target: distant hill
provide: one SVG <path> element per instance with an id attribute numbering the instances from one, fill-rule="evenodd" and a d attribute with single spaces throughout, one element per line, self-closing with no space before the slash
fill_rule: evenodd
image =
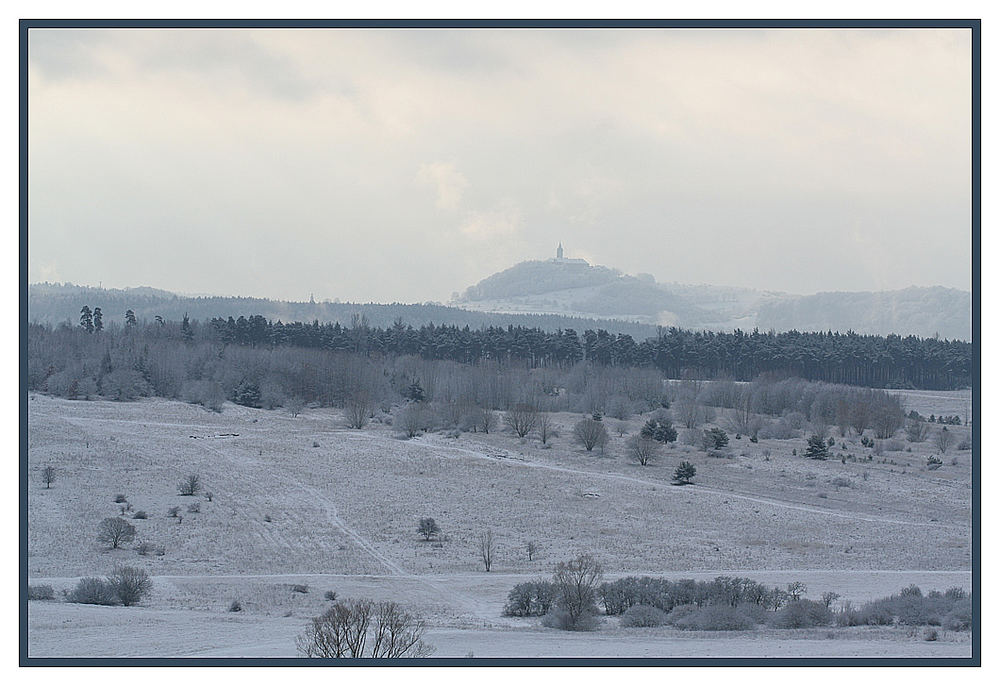
<path id="1" fill-rule="evenodd" d="M 852 330 L 862 333 L 894 333 L 962 340 L 971 340 L 971 321 L 972 301 L 970 292 L 941 287 L 912 287 L 901 290 L 878 292 L 829 292 L 806 296 L 793 297 L 761 304 L 758 316 L 758 325 L 763 329 L 812 331 L 819 330 Z"/>
<path id="2" fill-rule="evenodd" d="M 881 335 L 894 334 L 971 340 L 971 293 L 942 287 L 916 288 L 882 292 L 835 292 L 804 296 L 739 288 L 658 283 L 649 275 L 631 276 L 607 267 L 591 265 L 582 260 L 525 261 L 486 278 L 453 298 L 452 306 L 483 312 L 518 314 L 538 314 L 634 320 L 645 324 L 725 331 L 740 328 L 746 330 L 852 331 Z"/>
<path id="3" fill-rule="evenodd" d="M 476 329 L 485 326 L 516 326 L 537 327 L 547 331 L 572 328 L 580 332 L 587 329 L 604 329 L 610 332 L 628 334 L 638 341 L 656 335 L 656 326 L 630 321 L 538 314 L 509 315 L 473 311 L 433 304 L 305 302 L 282 301 L 257 298 L 204 296 L 189 297 L 147 287 L 120 289 L 105 289 L 67 284 L 39 283 L 28 286 L 28 322 L 54 324 L 62 322 L 78 323 L 81 306 L 100 307 L 106 323 L 123 322 L 125 310 L 132 309 L 140 321 L 160 316 L 167 320 L 180 321 L 186 313 L 193 319 L 205 321 L 211 318 L 258 314 L 272 320 L 310 322 L 339 322 L 349 326 L 353 314 L 362 314 L 372 326 L 389 327 L 397 318 L 414 327 L 430 323 Z"/>

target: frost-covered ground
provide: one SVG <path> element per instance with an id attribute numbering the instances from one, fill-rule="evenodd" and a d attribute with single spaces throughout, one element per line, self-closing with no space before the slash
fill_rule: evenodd
<path id="1" fill-rule="evenodd" d="M 904 628 L 698 635 L 666 629 L 622 629 L 609 617 L 597 633 L 581 635 L 540 628 L 538 621 L 503 618 L 499 614 L 509 588 L 519 580 L 549 575 L 553 564 L 582 552 L 595 553 L 610 576 L 645 573 L 679 578 L 742 574 L 773 585 L 804 580 L 812 598 L 829 589 L 857 603 L 916 583 L 925 589 L 970 586 L 971 452 L 950 449 L 940 470 L 926 471 L 929 442 L 860 462 L 812 461 L 790 455 L 806 441 L 731 441 L 728 458 L 711 458 L 687 446 L 672 445 L 655 466 L 632 465 L 617 432 L 604 456 L 583 451 L 569 437 L 577 415 L 556 415 L 560 433 L 551 448 L 504 433 L 425 436 L 405 442 L 386 424 L 347 431 L 338 410 L 311 409 L 298 416 L 228 405 L 220 415 L 180 403 L 153 399 L 129 403 L 67 401 L 35 394 L 29 402 L 29 574 L 32 583 L 50 583 L 58 593 L 85 575 L 103 575 L 118 561 L 141 565 L 154 576 L 154 593 L 139 607 L 114 609 L 35 600 L 29 606 L 30 655 L 295 655 L 294 637 L 327 604 L 322 593 L 399 600 L 428 619 L 437 656 L 634 655 L 969 655 L 969 635 L 950 632 L 932 644 Z M 132 546 L 112 552 L 95 540 L 98 521 L 121 512 L 113 497 L 120 493 L 149 519 L 132 520 L 140 539 L 166 548 L 164 557 L 139 556 Z M 476 536 L 489 527 L 499 542 L 493 573 L 482 572 L 476 551 Z M 699 469 L 693 487 L 670 486 L 673 467 L 685 458 Z M 418 519 L 430 516 L 442 526 L 446 541 L 426 543 L 415 533 Z M 175 484 L 196 472 L 213 498 L 179 496 Z M 37 479 L 41 468 L 50 464 L 58 469 L 54 487 L 46 490 Z M 865 454 L 856 441 L 841 438 L 847 453 Z M 541 552 L 530 562 L 525 551 L 529 539 Z M 166 516 L 171 506 L 181 506 L 182 522 Z M 243 613 L 226 612 L 232 600 L 240 600 Z M 638 416 L 626 423 L 629 434 L 639 430 Z M 291 584 L 308 584 L 309 593 L 292 592 Z M 197 500 L 200 513 L 185 511 Z"/>

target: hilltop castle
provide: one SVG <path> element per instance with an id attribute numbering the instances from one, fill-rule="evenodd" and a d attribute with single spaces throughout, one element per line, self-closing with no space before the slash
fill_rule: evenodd
<path id="1" fill-rule="evenodd" d="M 586 260 L 578 258 L 564 258 L 564 251 L 561 242 L 558 245 L 556 252 L 556 257 L 549 260 L 551 262 L 563 264 L 580 264 L 589 266 L 589 264 Z"/>

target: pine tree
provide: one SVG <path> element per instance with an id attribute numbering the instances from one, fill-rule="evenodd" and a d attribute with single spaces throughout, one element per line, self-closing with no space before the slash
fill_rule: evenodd
<path id="1" fill-rule="evenodd" d="M 95 332 L 99 332 L 103 330 L 102 312 L 100 307 L 95 307 L 93 311 L 93 327 Z"/>
<path id="2" fill-rule="evenodd" d="M 189 315 L 185 313 L 182 320 L 182 324 L 181 328 L 182 332 L 182 336 L 185 342 L 191 342 L 194 336 L 193 329 L 190 324 Z"/>
<path id="3" fill-rule="evenodd" d="M 816 459 L 825 460 L 829 455 L 827 445 L 822 436 L 814 435 L 807 440 L 808 446 L 803 455 L 811 459 Z"/>
<path id="4" fill-rule="evenodd" d="M 676 485 L 686 485 L 691 483 L 696 473 L 696 468 L 690 462 L 682 461 L 676 469 L 674 473 L 673 480 Z"/>
<path id="5" fill-rule="evenodd" d="M 133 310 L 128 309 L 125 314 L 125 324 L 127 328 L 131 328 L 136 326 L 136 318 Z"/>
<path id="6" fill-rule="evenodd" d="M 89 306 L 84 305 L 81 310 L 80 325 L 87 333 L 93 333 L 94 329 L 92 314 Z"/>

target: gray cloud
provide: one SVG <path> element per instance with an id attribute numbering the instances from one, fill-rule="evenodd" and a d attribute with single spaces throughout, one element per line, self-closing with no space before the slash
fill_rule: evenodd
<path id="1" fill-rule="evenodd" d="M 372 300 L 437 300 L 521 259 L 546 257 L 561 239 L 569 254 L 668 281 L 727 284 L 804 293 L 930 285 L 970 288 L 969 40 L 955 31 L 32 31 L 30 39 L 30 279 L 165 287 L 183 291 Z"/>

